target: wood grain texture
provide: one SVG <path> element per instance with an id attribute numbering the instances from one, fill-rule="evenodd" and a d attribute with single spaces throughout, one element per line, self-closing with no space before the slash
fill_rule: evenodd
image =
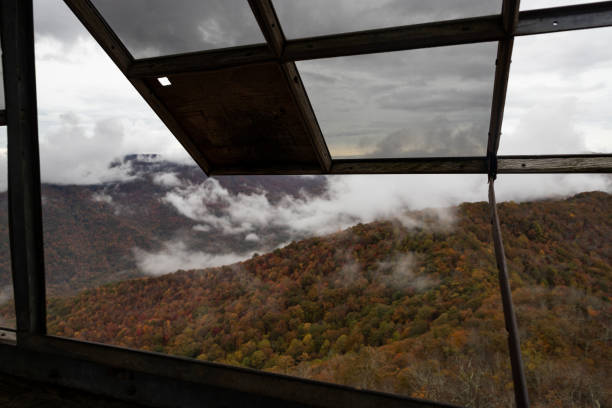
<path id="1" fill-rule="evenodd" d="M 466 157 L 464 158 L 435 158 L 391 159 L 350 159 L 334 160 L 332 164 L 330 174 L 443 174 L 461 174 L 486 173 L 486 157 Z"/>
<path id="2" fill-rule="evenodd" d="M 464 157 L 450 158 L 367 159 L 334 160 L 330 173 L 335 174 L 482 174 L 487 174 L 487 157 Z M 601 155 L 561 155 L 539 156 L 499 156 L 498 163 L 498 172 L 507 174 L 536 173 L 612 173 L 612 155 L 605 154 Z"/>
<path id="3" fill-rule="evenodd" d="M 603 2 L 562 7 L 546 9 L 524 11 L 520 13 L 518 25 L 515 34 L 519 36 L 539 34 L 600 27 L 612 26 L 612 0 Z"/>
<path id="4" fill-rule="evenodd" d="M 167 56 L 156 57 L 136 60 L 129 68 L 126 75 L 131 78 L 142 78 L 166 76 L 181 73 L 220 69 L 224 68 L 275 61 L 277 60 L 275 54 L 271 51 L 267 45 L 251 45 L 219 50 L 214 50 Z"/>
<path id="5" fill-rule="evenodd" d="M 555 156 L 499 156 L 498 163 L 498 172 L 507 174 L 530 173 L 612 173 L 612 155 L 608 154 L 602 155 L 577 155 Z"/>
<path id="6" fill-rule="evenodd" d="M 312 146 L 317 156 L 322 171 L 326 172 L 330 169 L 332 159 L 306 91 L 298 70 L 294 62 L 287 62 L 280 65 L 282 72 L 291 92 L 294 103 L 297 107 L 305 127 L 305 131 L 309 136 Z M 267 41 L 270 48 L 277 57 L 281 57 L 285 47 L 286 41 L 280 22 L 278 18 L 271 0 L 249 0 L 249 3 L 259 25 Z"/>
<path id="7" fill-rule="evenodd" d="M 287 41 L 283 55 L 284 61 L 293 61 L 311 59 L 394 51 L 491 41 L 495 41 L 503 38 L 504 33 L 500 16 L 480 17 L 381 29 L 293 40 Z"/>
<path id="8" fill-rule="evenodd" d="M 209 164 L 211 173 L 221 174 L 225 168 L 241 167 L 248 175 L 249 169 L 295 167 L 311 168 L 319 164 L 300 111 L 294 102 L 292 92 L 278 63 L 269 63 L 220 70 L 169 76 L 172 86 L 163 87 L 155 80 L 147 80 L 147 84 L 185 131 Z"/>
<path id="9" fill-rule="evenodd" d="M 278 18 L 271 0 L 248 0 L 250 7 L 269 46 L 276 56 L 282 55 L 285 44 L 285 37 Z"/>

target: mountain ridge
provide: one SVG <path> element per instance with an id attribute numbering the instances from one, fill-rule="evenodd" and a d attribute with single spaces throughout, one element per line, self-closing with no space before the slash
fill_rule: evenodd
<path id="1" fill-rule="evenodd" d="M 471 406 L 511 406 L 511 382 L 495 261 L 491 244 L 487 203 L 461 203 L 453 229 L 439 227 L 440 221 L 427 210 L 410 215 L 421 223 L 410 229 L 396 221 L 377 221 L 321 237 L 312 237 L 234 265 L 202 270 L 181 271 L 156 278 L 142 278 L 94 288 L 69 299 L 52 299 L 49 305 L 49 331 L 53 334 L 249 367 Z M 499 207 L 530 392 L 538 407 L 609 405 L 611 346 L 606 329 L 611 321 L 612 249 L 608 238 L 612 232 L 612 196 L 603 192 L 582 193 L 566 199 L 519 203 L 501 203 Z"/>

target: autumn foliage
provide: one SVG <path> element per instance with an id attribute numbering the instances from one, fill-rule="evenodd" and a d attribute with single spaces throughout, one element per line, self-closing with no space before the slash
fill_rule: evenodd
<path id="1" fill-rule="evenodd" d="M 71 298 L 50 299 L 48 327 L 51 334 L 259 369 L 475 407 L 513 407 L 512 386 L 503 317 L 486 203 L 461 204 L 454 211 L 453 223 L 442 222 L 437 212 L 427 211 L 408 214 L 414 224 L 385 220 L 356 226 L 336 234 L 304 240 L 238 264 L 216 268 L 178 272 L 156 278 L 140 278 L 91 289 Z M 517 311 L 529 390 L 534 407 L 612 407 L 611 289 L 612 267 L 612 195 L 597 192 L 580 194 L 569 199 L 500 204 L 500 215 Z"/>

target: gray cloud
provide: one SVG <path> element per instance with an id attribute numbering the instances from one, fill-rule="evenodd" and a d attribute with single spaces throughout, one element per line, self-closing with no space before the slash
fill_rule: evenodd
<path id="1" fill-rule="evenodd" d="M 275 0 L 273 2 L 285 33 L 290 38 L 305 37 L 381 28 L 386 27 L 421 23 L 451 19 L 494 14 L 499 14 L 501 10 L 501 0 L 484 1 L 480 0 L 430 0 L 426 1 L 418 0 L 384 0 L 380 1 L 362 0 Z"/>
<path id="2" fill-rule="evenodd" d="M 310 61 L 298 62 L 306 88 L 331 151 L 335 157 L 406 157 L 484 154 L 486 144 L 492 94 L 496 43 L 485 43 L 460 46 Z"/>
<path id="3" fill-rule="evenodd" d="M 119 2 L 112 0 L 93 0 L 94 4 L 135 57 L 140 58 L 227 47 L 266 42 L 246 0 L 183 0 L 170 2 L 166 0 L 134 0 Z"/>
<path id="4" fill-rule="evenodd" d="M 612 68 L 612 53 L 609 45 L 612 38 L 612 28 L 597 29 L 557 33 L 516 39 L 508 91 L 500 153 L 505 154 L 544 154 L 597 152 L 612 153 L 612 121 L 610 115 L 609 102 L 612 98 L 612 83 L 608 74 Z"/>
<path id="5" fill-rule="evenodd" d="M 403 290 L 412 289 L 418 291 L 424 290 L 438 283 L 429 276 L 416 273 L 417 261 L 415 254 L 411 253 L 403 253 L 378 263 L 376 273 L 378 280 L 388 287 L 398 290 Z"/>
<path id="6" fill-rule="evenodd" d="M 245 254 L 236 254 L 232 253 L 224 254 L 214 254 L 190 249 L 184 242 L 178 241 L 174 242 L 166 242 L 162 250 L 155 252 L 151 252 L 138 248 L 133 248 L 133 254 L 140 270 L 149 275 L 157 276 L 169 273 L 174 272 L 180 269 L 196 269 L 226 265 L 241 261 L 251 256 L 253 253 Z"/>

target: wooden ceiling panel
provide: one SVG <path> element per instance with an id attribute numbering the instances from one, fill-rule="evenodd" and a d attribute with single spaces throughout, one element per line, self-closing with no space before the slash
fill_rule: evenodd
<path id="1" fill-rule="evenodd" d="M 149 79 L 149 86 L 182 127 L 205 157 L 211 168 L 211 173 L 220 174 L 240 168 L 254 170 L 261 168 L 288 167 L 301 168 L 309 172 L 322 172 L 304 116 L 303 108 L 296 101 L 290 85 L 279 64 L 274 62 L 210 71 L 169 75 L 170 86 L 162 86 L 156 79 Z"/>

